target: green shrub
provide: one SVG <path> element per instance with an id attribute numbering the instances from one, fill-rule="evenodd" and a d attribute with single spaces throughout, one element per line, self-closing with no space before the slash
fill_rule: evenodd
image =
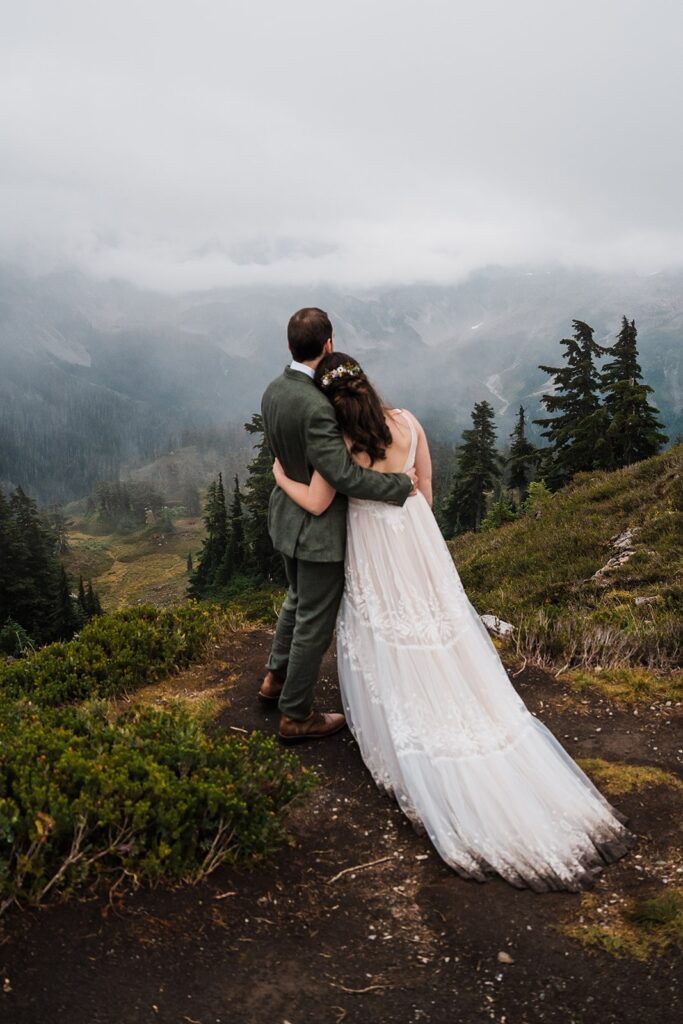
<path id="1" fill-rule="evenodd" d="M 16 658 L 20 657 L 33 650 L 34 646 L 30 636 L 26 629 L 9 617 L 8 617 L 0 630 L 0 654 Z"/>
<path id="2" fill-rule="evenodd" d="M 285 590 L 280 586 L 268 584 L 263 584 L 253 590 L 247 590 L 230 600 L 228 609 L 249 621 L 253 622 L 274 624 L 285 596 Z"/>
<path id="3" fill-rule="evenodd" d="M 88 623 L 74 640 L 50 644 L 21 661 L 0 666 L 0 692 L 10 697 L 27 696 L 36 704 L 50 705 L 129 692 L 174 672 L 200 657 L 207 645 L 219 632 L 222 613 L 217 607 L 207 608 L 194 601 L 188 601 L 179 607 L 160 610 L 150 605 L 143 605 L 100 616 Z"/>
<path id="4" fill-rule="evenodd" d="M 26 702 L 7 705 L 0 713 L 0 913 L 13 903 L 37 903 L 56 892 L 68 893 L 103 876 L 113 883 L 127 878 L 136 883 L 163 880 L 200 880 L 225 861 L 265 856 L 284 839 L 282 809 L 298 794 L 310 788 L 314 781 L 290 754 L 279 749 L 274 740 L 255 733 L 246 738 L 216 736 L 180 706 L 163 711 L 135 706 L 110 721 L 106 703 L 90 703 L 80 707 L 36 708 Z"/>

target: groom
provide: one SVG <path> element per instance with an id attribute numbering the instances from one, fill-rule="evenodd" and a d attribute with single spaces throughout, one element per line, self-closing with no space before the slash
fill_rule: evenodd
<path id="1" fill-rule="evenodd" d="M 333 350 L 333 329 L 326 312 L 314 307 L 301 309 L 290 318 L 287 334 L 292 361 L 263 394 L 262 411 L 266 442 L 292 480 L 309 484 L 314 468 L 338 491 L 329 508 L 320 516 L 313 516 L 292 501 L 278 486 L 273 489 L 269 505 L 269 531 L 275 549 L 282 553 L 289 588 L 280 613 L 265 676 L 258 694 L 263 700 L 277 702 L 281 714 L 278 735 L 282 742 L 291 743 L 327 736 L 345 727 L 343 714 L 313 711 L 313 694 L 323 656 L 331 641 L 344 584 L 347 496 L 402 505 L 418 481 L 413 469 L 408 475 L 401 473 L 386 474 L 363 469 L 351 460 L 330 402 L 312 381 L 319 361 Z"/>

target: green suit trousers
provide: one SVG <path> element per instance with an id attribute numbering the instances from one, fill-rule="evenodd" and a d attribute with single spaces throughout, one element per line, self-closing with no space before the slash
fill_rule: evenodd
<path id="1" fill-rule="evenodd" d="M 323 656 L 330 644 L 344 587 L 344 562 L 312 562 L 283 555 L 288 585 L 288 592 L 279 615 L 275 636 L 267 666 L 268 670 L 287 675 L 278 705 L 282 713 L 296 720 L 304 720 L 312 710 L 314 690 Z"/>

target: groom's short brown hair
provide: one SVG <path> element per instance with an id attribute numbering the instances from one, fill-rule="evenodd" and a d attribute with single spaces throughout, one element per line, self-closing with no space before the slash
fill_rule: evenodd
<path id="1" fill-rule="evenodd" d="M 332 337 L 332 326 L 327 313 L 316 307 L 307 307 L 299 310 L 290 317 L 287 332 L 288 342 L 293 358 L 299 362 L 316 359 L 322 354 L 326 341 Z"/>

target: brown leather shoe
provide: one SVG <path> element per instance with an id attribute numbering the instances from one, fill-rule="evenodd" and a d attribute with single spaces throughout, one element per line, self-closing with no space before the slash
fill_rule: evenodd
<path id="1" fill-rule="evenodd" d="M 343 714 L 337 713 L 324 713 L 312 711 L 304 721 L 292 719 L 285 715 L 281 715 L 278 736 L 281 743 L 292 744 L 312 739 L 321 738 L 334 734 L 344 728 L 346 724 L 346 720 Z"/>
<path id="2" fill-rule="evenodd" d="M 285 680 L 285 676 L 277 672 L 269 670 L 265 676 L 257 695 L 263 700 L 269 702 L 276 702 L 279 698 L 283 688 Z"/>

